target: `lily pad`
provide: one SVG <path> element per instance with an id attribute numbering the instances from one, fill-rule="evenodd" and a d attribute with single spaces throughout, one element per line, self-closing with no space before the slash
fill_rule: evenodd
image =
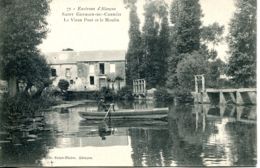
<path id="1" fill-rule="evenodd" d="M 13 145 L 15 146 L 21 146 L 23 144 L 18 143 L 16 144 Z"/>
<path id="2" fill-rule="evenodd" d="M 8 135 L 10 133 L 6 132 L 0 132 L 0 135 Z"/>
<path id="3" fill-rule="evenodd" d="M 33 138 L 37 138 L 39 136 L 31 134 L 26 137 Z"/>
<path id="4" fill-rule="evenodd" d="M 1 140 L 0 143 L 10 143 L 10 141 L 5 140 Z"/>
<path id="5" fill-rule="evenodd" d="M 35 139 L 29 139 L 26 141 L 31 142 L 35 141 Z"/>

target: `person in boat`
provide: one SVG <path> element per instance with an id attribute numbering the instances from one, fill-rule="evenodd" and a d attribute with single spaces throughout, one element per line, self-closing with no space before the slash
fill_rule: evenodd
<path id="1" fill-rule="evenodd" d="M 98 110 L 101 111 L 108 111 L 108 107 L 109 108 L 107 104 L 105 103 L 105 99 L 102 97 L 101 97 L 99 102 L 98 103 Z"/>

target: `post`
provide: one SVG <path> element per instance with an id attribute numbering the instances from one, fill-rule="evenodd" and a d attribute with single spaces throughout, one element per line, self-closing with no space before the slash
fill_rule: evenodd
<path id="1" fill-rule="evenodd" d="M 202 85 L 202 91 L 205 92 L 205 80 L 204 75 L 201 75 Z"/>
<path id="2" fill-rule="evenodd" d="M 146 83 L 145 79 L 143 79 L 144 81 L 144 95 L 146 92 Z"/>
<path id="3" fill-rule="evenodd" d="M 195 74 L 195 92 L 198 93 L 198 89 L 197 76 Z"/>

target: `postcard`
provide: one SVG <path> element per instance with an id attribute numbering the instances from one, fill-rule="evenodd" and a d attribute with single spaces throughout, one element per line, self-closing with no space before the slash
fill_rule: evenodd
<path id="1" fill-rule="evenodd" d="M 257 163 L 256 64 L 256 4 L 255 0 L 136 0 L 0 0 L 0 7 L 0 163 L 0 167 L 63 167 L 110 166 L 159 167 L 205 167 L 209 166 L 220 167 L 234 167 L 238 166 L 255 167 Z"/>

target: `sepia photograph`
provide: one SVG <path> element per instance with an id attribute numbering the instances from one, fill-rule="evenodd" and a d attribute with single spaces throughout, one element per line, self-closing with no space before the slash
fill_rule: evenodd
<path id="1" fill-rule="evenodd" d="M 257 28 L 257 0 L 0 0 L 0 167 L 86 167 L 91 166 L 164 167 L 257 167 Z"/>

